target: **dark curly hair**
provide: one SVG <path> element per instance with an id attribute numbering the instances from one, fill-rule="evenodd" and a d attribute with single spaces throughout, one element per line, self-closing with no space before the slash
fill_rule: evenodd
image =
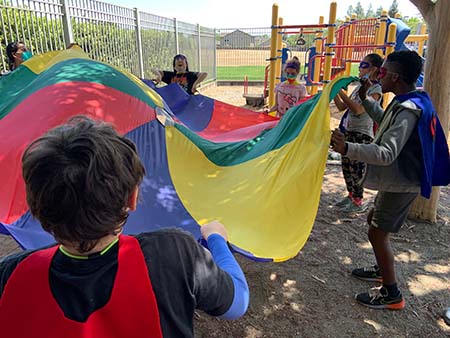
<path id="1" fill-rule="evenodd" d="M 379 68 L 381 67 L 383 62 L 383 58 L 379 55 L 375 53 L 372 53 L 365 56 L 368 59 L 372 66 Z"/>
<path id="2" fill-rule="evenodd" d="M 9 42 L 6 48 L 6 53 L 8 58 L 8 62 L 9 68 L 11 71 L 14 70 L 14 53 L 16 53 L 18 51 L 19 47 L 20 44 L 24 44 L 25 43 L 21 41 L 18 41 L 14 42 Z"/>
<path id="3" fill-rule="evenodd" d="M 77 246 L 79 252 L 89 252 L 103 236 L 116 234 L 120 231 L 128 216 L 128 200 L 145 175 L 145 170 L 138 156 L 134 143 L 116 132 L 111 125 L 82 116 L 78 116 L 69 120 L 66 124 L 56 127 L 30 144 L 25 151 L 22 160 L 23 175 L 26 186 L 27 201 L 33 216 L 40 221 L 44 230 L 52 234 L 58 242 L 69 242 Z"/>
<path id="4" fill-rule="evenodd" d="M 399 51 L 391 53 L 387 57 L 386 62 L 392 63 L 395 70 L 407 84 L 414 84 L 417 80 L 421 73 L 423 68 L 423 61 L 417 52 L 413 51 Z"/>

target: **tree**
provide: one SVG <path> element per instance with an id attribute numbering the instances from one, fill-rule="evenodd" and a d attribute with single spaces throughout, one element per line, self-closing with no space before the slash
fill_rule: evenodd
<path id="1" fill-rule="evenodd" d="M 371 2 L 367 10 L 365 17 L 368 18 L 372 18 L 376 17 L 376 15 L 373 9 L 372 4 Z"/>
<path id="2" fill-rule="evenodd" d="M 301 35 L 289 35 L 285 40 L 287 47 L 292 50 L 305 50 L 310 47 L 314 46 L 315 35 L 313 34 L 306 34 L 301 37 L 305 40 L 305 44 L 306 45 L 302 46 L 297 45 L 297 42 L 300 36 Z"/>
<path id="3" fill-rule="evenodd" d="M 397 0 L 393 0 L 393 1 L 389 9 L 388 13 L 390 17 L 394 18 L 397 13 L 399 12 L 398 7 L 398 5 Z"/>
<path id="4" fill-rule="evenodd" d="M 365 18 L 365 12 L 363 7 L 362 6 L 360 1 L 358 1 L 356 6 L 354 10 L 355 14 L 356 14 L 358 19 L 362 19 Z"/>
<path id="5" fill-rule="evenodd" d="M 417 17 L 409 17 L 408 19 L 404 20 L 403 20 L 408 26 L 411 30 L 411 34 L 418 34 L 417 29 L 419 24 L 423 22 L 423 21 L 421 18 Z"/>
<path id="6" fill-rule="evenodd" d="M 355 12 L 355 11 L 352 5 L 350 5 L 347 10 L 347 16 L 351 18 L 351 17 Z"/>
<path id="7" fill-rule="evenodd" d="M 450 67 L 448 67 L 448 55 L 450 55 L 450 19 L 450 2 L 446 0 L 410 0 L 419 10 L 425 21 L 427 23 L 429 40 L 427 46 L 427 51 L 425 67 L 425 89 L 430 95 L 435 107 L 446 136 L 448 137 L 450 112 Z M 436 216 L 439 199 L 440 188 L 434 187 L 430 200 L 418 197 L 411 208 L 410 215 L 415 218 L 432 222 L 436 222 Z"/>
<path id="8" fill-rule="evenodd" d="M 376 13 L 376 17 L 380 17 L 382 13 L 383 9 L 383 7 L 381 6 L 377 8 Z"/>

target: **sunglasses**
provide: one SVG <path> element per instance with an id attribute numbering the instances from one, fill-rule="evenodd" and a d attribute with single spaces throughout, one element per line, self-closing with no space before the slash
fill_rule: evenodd
<path id="1" fill-rule="evenodd" d="M 382 79 L 383 78 L 389 73 L 394 74 L 399 74 L 395 72 L 388 71 L 387 68 L 384 67 L 380 67 L 377 77 L 378 79 Z"/>
<path id="2" fill-rule="evenodd" d="M 369 62 L 361 61 L 359 65 L 359 68 L 364 69 L 370 68 L 372 66 Z"/>

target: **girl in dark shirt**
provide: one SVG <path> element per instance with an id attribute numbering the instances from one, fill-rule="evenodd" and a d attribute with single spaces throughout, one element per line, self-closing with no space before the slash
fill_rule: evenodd
<path id="1" fill-rule="evenodd" d="M 179 54 L 174 57 L 173 62 L 173 71 L 167 71 L 155 70 L 157 77 L 156 81 L 159 83 L 161 81 L 167 84 L 178 83 L 187 93 L 191 95 L 197 92 L 197 87 L 207 76 L 207 72 L 193 72 L 189 71 L 188 61 L 185 55 Z"/>

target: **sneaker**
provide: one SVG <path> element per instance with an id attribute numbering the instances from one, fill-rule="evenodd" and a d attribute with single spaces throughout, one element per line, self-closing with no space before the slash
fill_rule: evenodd
<path id="1" fill-rule="evenodd" d="M 364 281 L 373 282 L 382 282 L 383 280 L 381 275 L 380 270 L 377 265 L 373 265 L 375 266 L 359 268 L 352 270 L 351 275 L 356 278 Z"/>
<path id="2" fill-rule="evenodd" d="M 341 211 L 347 213 L 361 213 L 365 212 L 368 208 L 368 205 L 366 204 L 362 204 L 358 205 L 352 202 L 339 209 Z"/>
<path id="3" fill-rule="evenodd" d="M 450 308 L 449 308 L 444 312 L 443 317 L 443 318 L 446 324 L 450 326 Z"/>
<path id="4" fill-rule="evenodd" d="M 374 309 L 402 310 L 405 306 L 405 302 L 400 291 L 397 297 L 390 297 L 386 288 L 384 287 L 371 289 L 368 293 L 361 293 L 356 296 L 356 301 L 360 304 L 368 307 Z"/>
<path id="5" fill-rule="evenodd" d="M 345 207 L 351 203 L 352 203 L 352 200 L 350 196 L 347 196 L 338 202 L 333 205 L 340 208 L 342 207 Z"/>

